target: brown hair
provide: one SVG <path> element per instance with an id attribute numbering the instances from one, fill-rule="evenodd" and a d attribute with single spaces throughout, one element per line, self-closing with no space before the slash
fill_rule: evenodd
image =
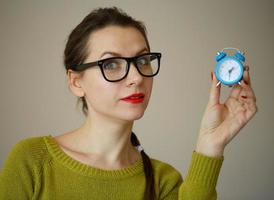
<path id="1" fill-rule="evenodd" d="M 64 51 L 64 64 L 67 72 L 74 65 L 83 64 L 88 55 L 88 51 L 87 48 L 88 40 L 91 34 L 95 31 L 103 28 L 110 25 L 114 25 L 124 27 L 132 27 L 137 29 L 141 33 L 145 40 L 148 48 L 150 50 L 149 42 L 147 38 L 145 25 L 141 22 L 134 19 L 121 10 L 115 7 L 109 8 L 99 8 L 94 10 L 83 19 L 81 23 L 74 28 L 70 34 Z M 142 149 L 141 154 L 144 165 L 144 169 L 146 180 L 146 187 L 144 197 L 145 200 L 156 200 L 156 199 L 153 170 L 152 165 L 150 159 L 146 153 Z M 77 106 L 80 100 L 82 103 L 82 110 L 85 116 L 89 115 L 88 114 L 88 108 L 87 103 L 85 97 L 80 97 L 77 102 Z M 131 141 L 134 146 L 137 146 L 141 144 L 136 136 L 132 131 L 131 137 Z"/>

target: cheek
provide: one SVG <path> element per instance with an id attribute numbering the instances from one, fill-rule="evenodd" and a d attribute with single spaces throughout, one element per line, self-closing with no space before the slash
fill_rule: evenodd
<path id="1" fill-rule="evenodd" d="M 145 83 L 144 83 L 147 95 L 149 95 L 149 97 L 150 97 L 153 86 L 153 78 L 148 78 L 146 82 L 145 80 Z"/>
<path id="2" fill-rule="evenodd" d="M 106 81 L 99 70 L 95 71 L 95 70 L 88 73 L 84 80 L 84 88 L 86 96 L 91 106 L 105 105 L 107 104 L 104 103 L 109 102 L 115 98 L 115 91 L 117 91 L 117 89 L 113 83 L 109 82 Z"/>
<path id="3" fill-rule="evenodd" d="M 108 105 L 105 103 L 112 101 L 115 97 L 115 89 L 112 84 L 105 81 L 102 82 L 97 82 L 92 85 L 87 91 L 87 95 L 89 99 L 91 104 L 102 105 Z"/>

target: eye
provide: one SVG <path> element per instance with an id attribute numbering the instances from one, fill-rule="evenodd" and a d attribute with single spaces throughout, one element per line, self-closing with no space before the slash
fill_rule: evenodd
<path id="1" fill-rule="evenodd" d="M 122 65 L 122 62 L 118 60 L 112 59 L 114 60 L 109 60 L 103 63 L 103 69 L 106 70 L 115 70 L 119 69 Z"/>
<path id="2" fill-rule="evenodd" d="M 139 58 L 138 58 L 137 62 L 138 66 L 147 65 L 151 64 L 150 63 L 150 57 L 148 54 L 147 56 L 143 56 Z"/>

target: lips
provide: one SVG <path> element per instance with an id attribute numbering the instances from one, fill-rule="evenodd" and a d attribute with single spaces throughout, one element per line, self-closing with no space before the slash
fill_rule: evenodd
<path id="1" fill-rule="evenodd" d="M 126 97 L 121 99 L 121 100 L 131 103 L 142 103 L 144 100 L 144 96 L 146 96 L 142 93 L 135 93 L 133 94 L 132 94 Z"/>

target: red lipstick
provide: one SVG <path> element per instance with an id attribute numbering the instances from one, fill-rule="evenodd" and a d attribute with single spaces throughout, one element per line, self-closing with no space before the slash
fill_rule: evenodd
<path id="1" fill-rule="evenodd" d="M 126 97 L 121 99 L 121 100 L 131 103 L 135 104 L 142 103 L 144 100 L 144 96 L 146 96 L 142 93 L 136 93 L 132 94 Z"/>

